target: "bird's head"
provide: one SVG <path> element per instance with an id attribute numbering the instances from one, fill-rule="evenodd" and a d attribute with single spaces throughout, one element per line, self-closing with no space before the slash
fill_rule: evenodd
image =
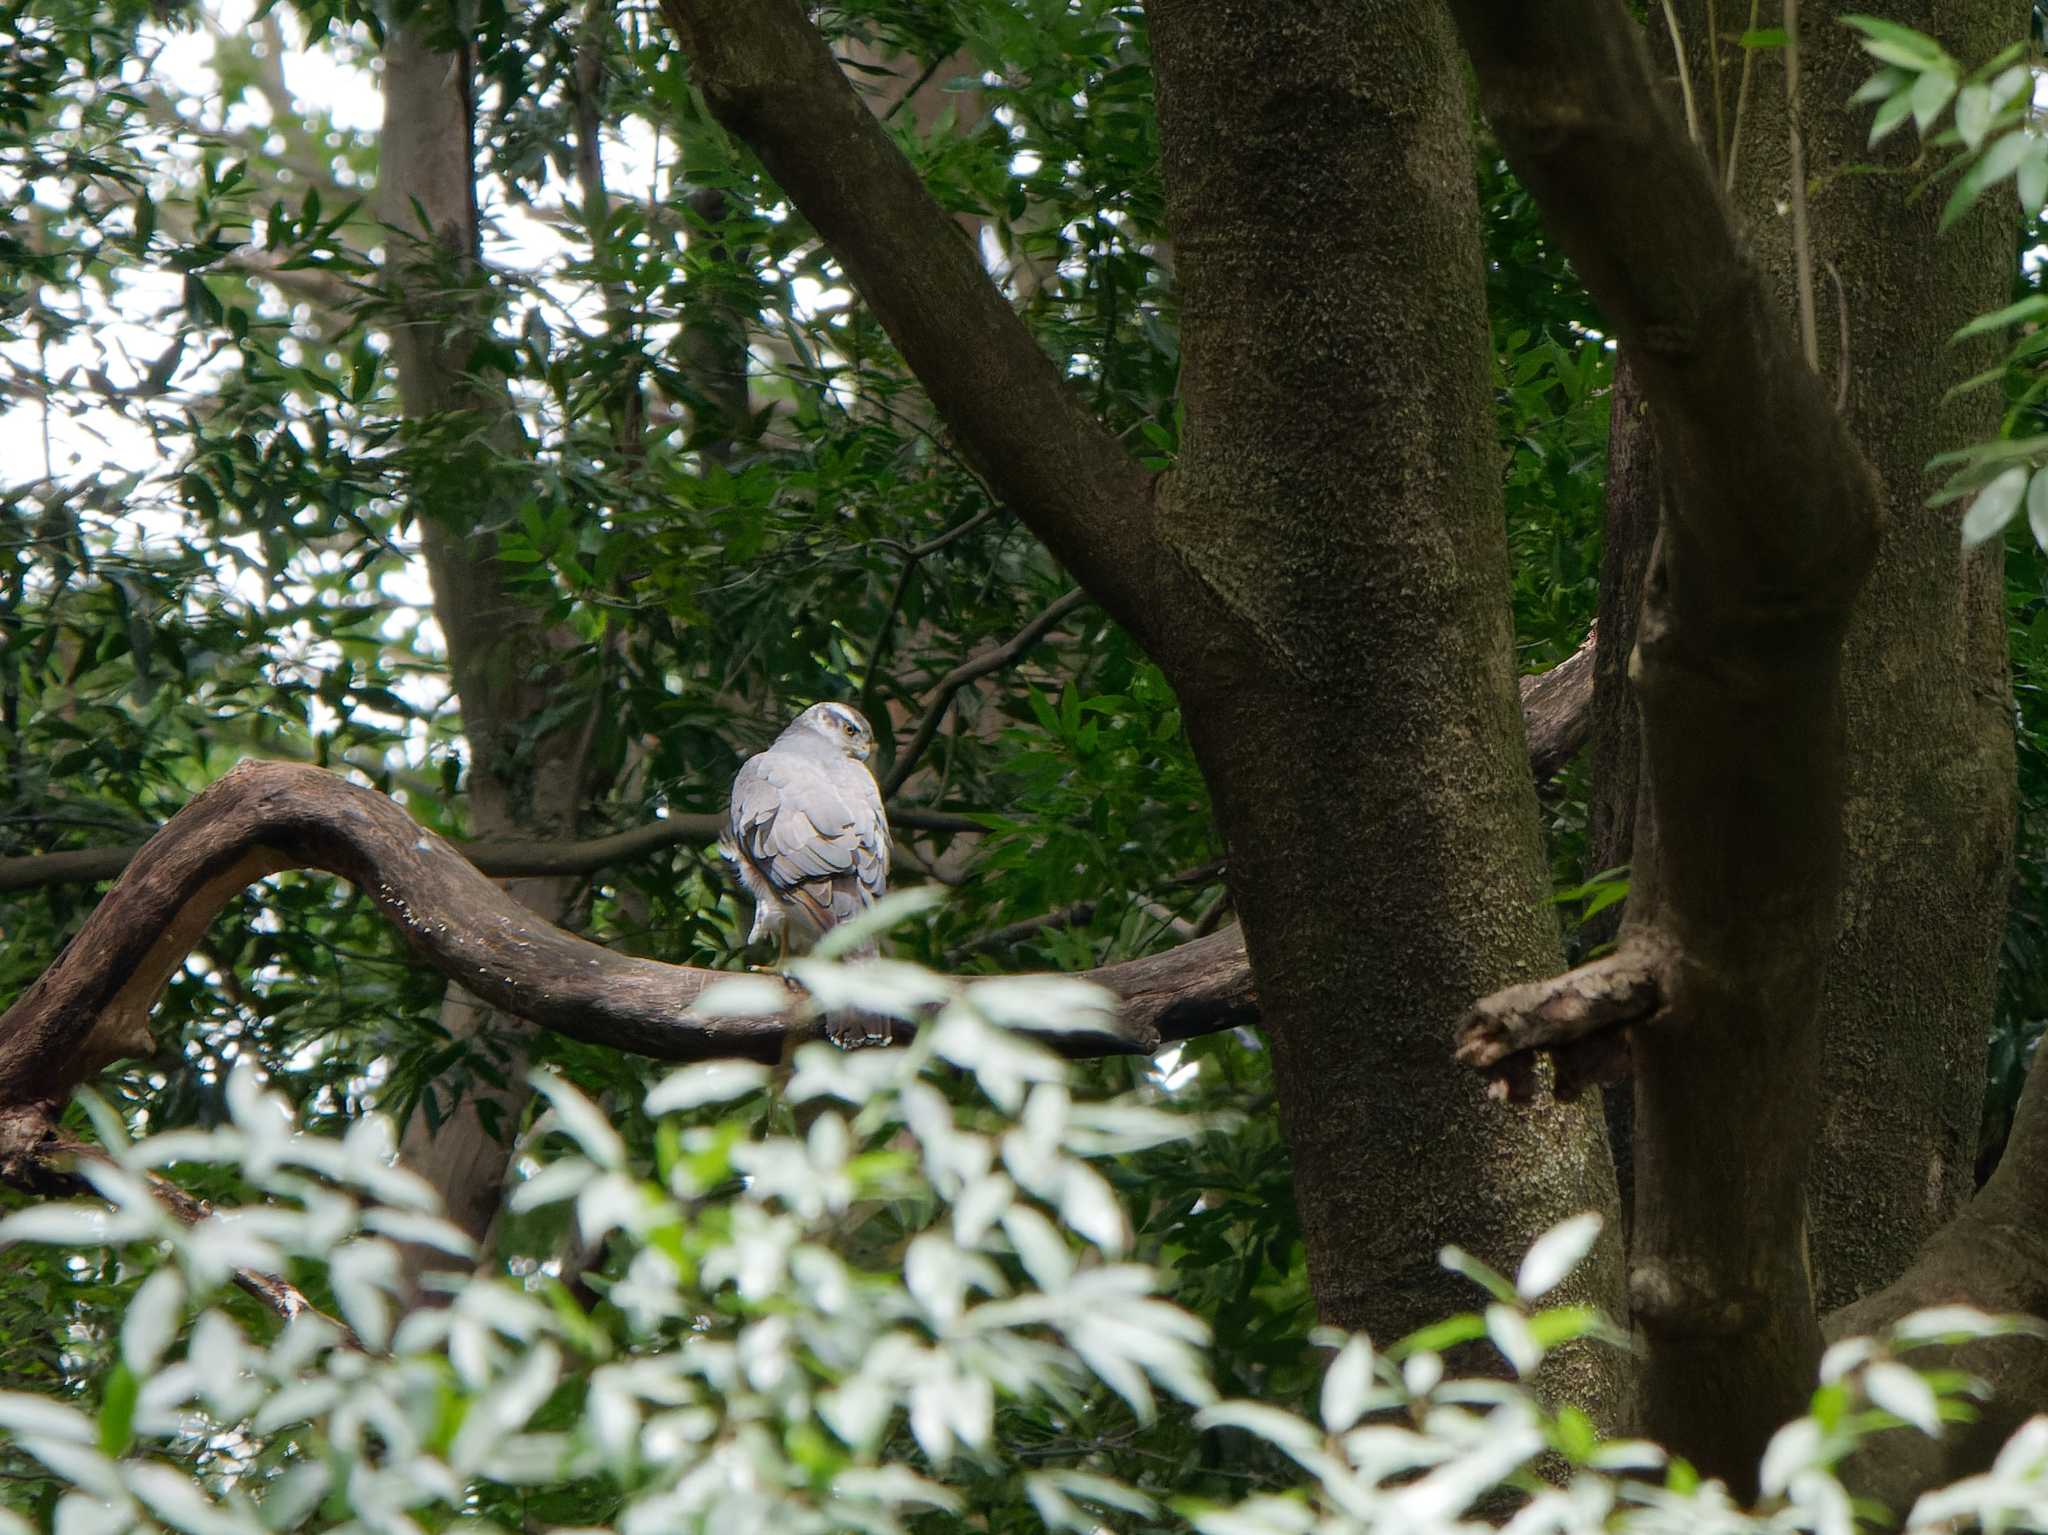
<path id="1" fill-rule="evenodd" d="M 828 740 L 840 751 L 858 761 L 866 762 L 872 753 L 874 742 L 872 729 L 861 713 L 848 705 L 836 702 L 825 702 L 811 705 L 799 715 L 790 728 L 814 733 Z"/>

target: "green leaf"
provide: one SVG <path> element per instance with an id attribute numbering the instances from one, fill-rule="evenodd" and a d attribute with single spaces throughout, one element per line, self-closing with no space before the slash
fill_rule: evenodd
<path id="1" fill-rule="evenodd" d="M 2033 475 L 2027 488 L 2026 505 L 2030 528 L 2039 546 L 2048 551 L 2048 470 L 2040 470 Z"/>
<path id="2" fill-rule="evenodd" d="M 1496 1299 L 1503 1302 L 1515 1302 L 1517 1297 L 1515 1288 L 1504 1276 L 1481 1260 L 1455 1246 L 1446 1246 L 1439 1253 L 1440 1266 L 1467 1278 L 1484 1289 Z"/>
<path id="3" fill-rule="evenodd" d="M 1891 133 L 1910 116 L 1912 108 L 1911 91 L 1896 94 L 1882 104 L 1874 116 L 1868 142 L 1873 147 Z"/>
<path id="4" fill-rule="evenodd" d="M 1954 73 L 1954 63 L 1935 40 L 1913 29 L 1881 18 L 1860 14 L 1841 17 L 1842 23 L 1864 33 L 1863 47 L 1865 51 L 1885 62 L 1918 72 L 1943 67 Z"/>
<path id="5" fill-rule="evenodd" d="M 1943 395 L 1943 404 L 1967 395 L 1987 386 L 2002 382 L 2007 375 L 2007 364 L 2003 363 L 1983 371 L 1951 387 Z"/>
<path id="6" fill-rule="evenodd" d="M 1957 89 L 1954 77 L 1942 71 L 1931 71 L 1920 76 L 1910 94 L 1910 102 L 1917 129 L 1924 137 L 1933 126 Z"/>
<path id="7" fill-rule="evenodd" d="M 1985 190 L 2016 170 L 2030 155 L 2048 154 L 2048 145 L 2024 132 L 2015 131 L 1993 141 L 1980 157 L 1960 178 L 1942 212 L 1938 227 L 1945 231 L 1970 208 Z"/>
<path id="8" fill-rule="evenodd" d="M 1602 1219 L 1597 1212 L 1587 1212 L 1563 1221 L 1538 1237 L 1525 1255 L 1515 1280 L 1515 1292 L 1525 1300 L 1535 1300 L 1560 1284 L 1591 1250 L 1602 1228 Z"/>
<path id="9" fill-rule="evenodd" d="M 2029 90 L 2033 79 L 2032 71 L 2024 64 L 2016 64 L 1997 75 L 1988 86 L 1991 107 L 1994 113 L 2003 110 L 2007 105 L 2020 98 Z"/>
<path id="10" fill-rule="evenodd" d="M 102 1452 L 112 1458 L 122 1455 L 133 1441 L 133 1417 L 139 1394 L 139 1378 L 122 1363 L 109 1374 L 98 1419 L 99 1442 Z"/>
<path id="11" fill-rule="evenodd" d="M 2048 296 L 2035 294 L 2000 309 L 1973 319 L 1954 333 L 1951 342 L 1959 342 L 1987 332 L 2004 329 L 2015 324 L 2048 316 Z"/>
<path id="12" fill-rule="evenodd" d="M 1746 49 L 1779 49 L 1785 47 L 1789 40 L 1789 35 L 1783 27 L 1749 29 L 1740 36 L 1739 45 Z"/>
<path id="13" fill-rule="evenodd" d="M 2029 218 L 2038 216 L 2048 197 L 2048 152 L 2041 151 L 2038 147 L 2020 165 L 2016 174 L 2016 192 L 2023 211 Z"/>
<path id="14" fill-rule="evenodd" d="M 1955 111 L 1955 126 L 1966 147 L 1973 152 L 1979 148 L 1989 130 L 1993 115 L 1991 89 L 1985 85 L 1977 84 L 1964 87 L 1957 97 Z"/>
<path id="15" fill-rule="evenodd" d="M 1553 1445 L 1572 1464 L 1582 1463 L 1593 1453 L 1599 1442 L 1599 1435 L 1590 1418 L 1578 1408 L 1567 1403 L 1559 1408 L 1554 1424 Z"/>
<path id="16" fill-rule="evenodd" d="M 1424 1327 L 1406 1336 L 1386 1352 L 1389 1358 L 1398 1361 L 1418 1353 L 1433 1353 L 1481 1338 L 1486 1335 L 1485 1317 L 1477 1313 L 1463 1313 Z"/>
<path id="17" fill-rule="evenodd" d="M 2000 534 L 2015 514 L 2028 487 L 2030 471 L 2024 466 L 2014 466 L 2001 473 L 1980 493 L 1963 521 L 1961 535 L 1964 548 L 1973 548 Z"/>
<path id="18" fill-rule="evenodd" d="M 1862 105 L 1884 100 L 1910 88 L 1913 78 L 1909 72 L 1895 67 L 1886 67 L 1870 77 L 1851 97 L 1851 105 Z"/>

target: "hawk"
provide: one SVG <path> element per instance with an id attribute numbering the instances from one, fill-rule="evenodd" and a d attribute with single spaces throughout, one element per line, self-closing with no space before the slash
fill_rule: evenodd
<path id="1" fill-rule="evenodd" d="M 767 749 L 747 759 L 733 781 L 727 830 L 718 847 L 756 904 L 749 944 L 774 936 L 780 962 L 813 946 L 827 932 L 873 905 L 886 891 L 892 840 L 878 785 L 867 763 L 873 747 L 872 727 L 856 709 L 834 701 L 805 708 Z M 844 1048 L 889 1041 L 888 1020 L 850 1013 L 825 1019 L 827 1036 Z M 855 957 L 873 957 L 879 946 L 871 941 L 855 951 Z"/>

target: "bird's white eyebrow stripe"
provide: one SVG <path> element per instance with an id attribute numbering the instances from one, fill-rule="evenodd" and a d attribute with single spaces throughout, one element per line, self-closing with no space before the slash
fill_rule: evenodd
<path id="1" fill-rule="evenodd" d="M 850 728 L 858 728 L 858 723 L 850 711 L 843 706 L 836 703 L 826 704 L 824 712 L 829 716 L 836 719 Z"/>

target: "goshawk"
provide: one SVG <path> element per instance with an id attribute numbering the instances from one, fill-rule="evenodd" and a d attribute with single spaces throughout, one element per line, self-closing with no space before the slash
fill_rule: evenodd
<path id="1" fill-rule="evenodd" d="M 892 838 L 878 787 L 867 762 L 873 747 L 873 731 L 857 709 L 826 701 L 806 708 L 766 750 L 747 759 L 733 781 L 728 826 L 719 848 L 756 904 L 749 944 L 771 936 L 778 942 L 778 961 L 809 949 L 827 932 L 873 905 L 886 890 Z M 888 1042 L 888 1020 L 851 1013 L 826 1018 L 826 1034 L 842 1047 Z M 856 957 L 872 957 L 879 949 L 872 941 L 854 952 Z"/>

